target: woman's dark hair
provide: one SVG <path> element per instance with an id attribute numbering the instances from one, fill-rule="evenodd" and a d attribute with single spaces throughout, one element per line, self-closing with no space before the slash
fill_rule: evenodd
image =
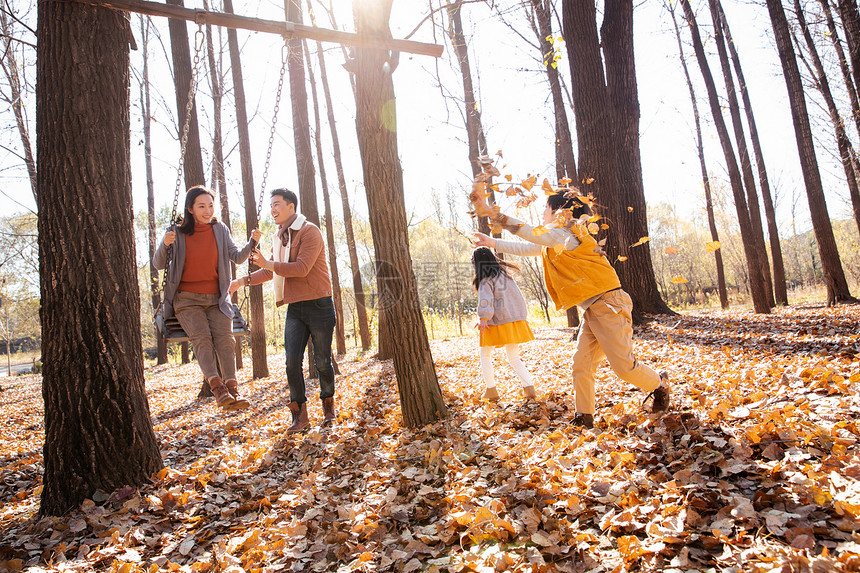
<path id="1" fill-rule="evenodd" d="M 478 247 L 473 250 L 471 259 L 475 270 L 475 276 L 473 282 L 473 286 L 477 290 L 482 280 L 504 274 L 510 277 L 509 270 L 517 271 L 519 267 L 512 263 L 499 259 L 488 247 Z"/>
<path id="2" fill-rule="evenodd" d="M 571 213 L 573 219 L 577 219 L 583 215 L 591 215 L 591 210 L 589 205 L 574 191 L 564 189 L 558 191 L 554 194 L 547 197 L 547 204 L 553 212 L 561 208 L 568 209 Z"/>
<path id="3" fill-rule="evenodd" d="M 189 215 L 197 198 L 203 194 L 207 194 L 215 201 L 215 194 L 204 186 L 200 185 L 189 188 L 186 194 L 185 205 L 182 220 L 177 229 L 182 233 L 188 235 L 193 235 L 195 223 L 193 216 Z"/>

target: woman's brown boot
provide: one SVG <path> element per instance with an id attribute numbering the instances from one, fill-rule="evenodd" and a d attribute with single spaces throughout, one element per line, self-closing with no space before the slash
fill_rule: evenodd
<path id="1" fill-rule="evenodd" d="M 307 410 L 307 402 L 305 402 L 300 405 L 296 402 L 290 402 L 288 405 L 292 415 L 292 425 L 287 430 L 288 433 L 296 433 L 304 431 L 309 426 L 309 422 Z"/>
<path id="2" fill-rule="evenodd" d="M 237 380 L 232 379 L 225 382 L 226 387 L 229 393 L 234 400 L 235 403 L 232 409 L 245 409 L 250 406 L 250 402 L 246 399 L 239 397 L 238 384 Z"/>
<path id="3" fill-rule="evenodd" d="M 235 409 L 235 404 L 236 402 L 229 392 L 226 386 L 220 378 L 216 376 L 209 379 L 209 385 L 219 407 L 228 410 Z"/>

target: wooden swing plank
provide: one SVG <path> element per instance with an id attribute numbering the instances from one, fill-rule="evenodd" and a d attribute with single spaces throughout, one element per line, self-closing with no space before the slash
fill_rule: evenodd
<path id="1" fill-rule="evenodd" d="M 400 39 L 368 38 L 353 33 L 315 27 L 290 22 L 267 20 L 219 12 L 200 10 L 142 0 L 72 0 L 84 4 L 155 16 L 159 16 L 230 28 L 234 28 L 276 34 L 289 37 L 293 36 L 324 42 L 337 43 L 359 47 L 384 49 L 436 57 L 440 57 L 443 51 L 442 45 Z"/>

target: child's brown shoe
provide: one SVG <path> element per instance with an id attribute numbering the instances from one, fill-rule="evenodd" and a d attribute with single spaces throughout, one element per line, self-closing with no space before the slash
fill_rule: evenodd
<path id="1" fill-rule="evenodd" d="M 535 389 L 533 385 L 529 385 L 522 388 L 525 401 L 526 400 L 537 400 L 537 394 Z"/>

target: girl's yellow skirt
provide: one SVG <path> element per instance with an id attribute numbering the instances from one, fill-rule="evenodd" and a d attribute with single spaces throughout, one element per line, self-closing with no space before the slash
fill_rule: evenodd
<path id="1" fill-rule="evenodd" d="M 510 344 L 515 344 L 524 343 L 535 339 L 527 321 L 522 320 L 498 325 L 489 325 L 485 330 L 480 333 L 479 344 L 482 347 L 500 347 Z"/>

